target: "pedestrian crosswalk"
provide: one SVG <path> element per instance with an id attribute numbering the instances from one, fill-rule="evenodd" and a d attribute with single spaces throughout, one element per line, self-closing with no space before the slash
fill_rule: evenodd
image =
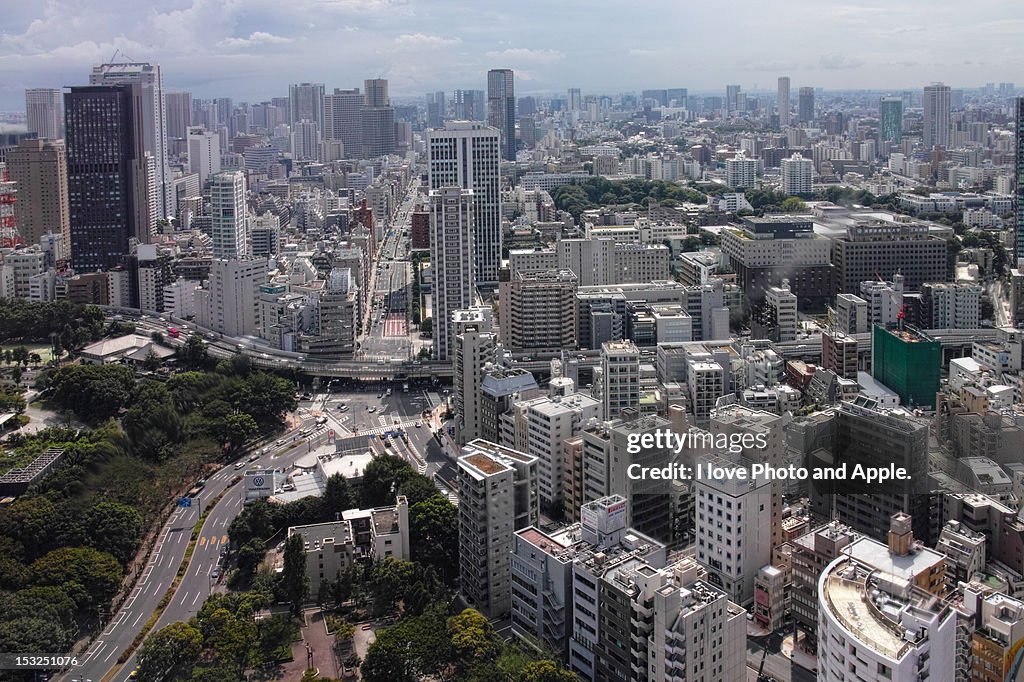
<path id="1" fill-rule="evenodd" d="M 400 430 L 406 430 L 410 428 L 414 428 L 417 420 L 409 420 L 396 424 L 392 423 L 368 429 L 359 429 L 359 435 L 377 435 L 391 431 Z"/>

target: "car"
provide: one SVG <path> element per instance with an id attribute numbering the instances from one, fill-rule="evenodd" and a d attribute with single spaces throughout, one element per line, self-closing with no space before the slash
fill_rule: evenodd
<path id="1" fill-rule="evenodd" d="M 368 408 L 368 412 L 372 413 L 376 412 L 377 408 L 374 406 L 369 406 Z"/>
<path id="2" fill-rule="evenodd" d="M 211 573 L 211 579 L 215 579 L 219 578 L 220 574 L 220 569 L 219 567 L 215 567 Z"/>
<path id="3" fill-rule="evenodd" d="M 392 394 L 392 389 L 390 388 L 388 388 L 386 392 L 386 396 L 390 397 Z"/>
<path id="4" fill-rule="evenodd" d="M 349 406 L 347 405 L 342 405 L 338 408 L 338 411 L 342 412 L 346 412 L 349 408 Z"/>
<path id="5" fill-rule="evenodd" d="M 421 428 L 421 424 L 420 422 L 416 422 L 415 424 L 415 428 Z"/>
<path id="6" fill-rule="evenodd" d="M 249 457 L 247 461 L 251 463 L 255 461 L 259 458 L 259 454 L 254 454 Z M 268 448 L 264 448 L 262 452 L 264 454 L 266 453 L 267 449 Z"/>
<path id="7" fill-rule="evenodd" d="M 132 670 L 128 677 L 128 679 L 137 679 L 138 677 L 139 668 L 137 666 L 136 668 Z"/>
<path id="8" fill-rule="evenodd" d="M 282 446 L 285 442 L 285 440 L 284 439 L 280 439 L 276 441 L 275 445 L 278 446 Z"/>
<path id="9" fill-rule="evenodd" d="M 235 471 L 236 470 L 240 469 L 245 466 L 246 462 L 240 461 L 241 462 L 237 462 L 234 466 Z"/>
<path id="10" fill-rule="evenodd" d="M 377 396 L 378 399 L 382 399 L 383 398 L 385 394 L 383 393 L 379 393 Z"/>

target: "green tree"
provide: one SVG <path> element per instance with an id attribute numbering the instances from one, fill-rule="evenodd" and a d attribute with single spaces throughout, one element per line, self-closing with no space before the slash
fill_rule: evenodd
<path id="1" fill-rule="evenodd" d="M 110 501 L 101 501 L 89 508 L 84 515 L 83 524 L 85 539 L 88 544 L 96 549 L 107 551 L 123 564 L 127 564 L 137 551 L 141 538 L 143 523 L 142 516 L 135 508 L 128 505 Z"/>
<path id="2" fill-rule="evenodd" d="M 429 477 L 413 472 L 402 482 L 399 488 L 400 494 L 405 495 L 410 507 L 427 499 L 440 495 L 438 489 L 434 483 Z"/>
<path id="3" fill-rule="evenodd" d="M 788 212 L 800 212 L 806 210 L 806 203 L 798 197 L 792 196 L 784 200 L 781 205 L 782 210 Z"/>
<path id="4" fill-rule="evenodd" d="M 49 386 L 52 390 L 53 400 L 57 405 L 72 410 L 80 418 L 88 422 L 97 423 L 113 416 L 128 403 L 135 385 L 135 376 L 131 368 L 120 364 L 109 365 L 68 365 L 57 369 L 50 375 Z"/>
<path id="5" fill-rule="evenodd" d="M 199 660 L 203 644 L 203 635 L 193 623 L 175 622 L 163 628 L 147 639 L 139 652 L 139 677 L 144 680 L 165 680 L 180 679 L 189 675 L 192 668 Z"/>
<path id="6" fill-rule="evenodd" d="M 535 661 L 530 663 L 525 666 L 519 678 L 520 682 L 576 682 L 578 678 L 575 674 L 559 665 L 555 662 L 549 659 Z"/>
<path id="7" fill-rule="evenodd" d="M 236 565 L 244 580 L 249 580 L 255 573 L 263 559 L 265 554 L 265 548 L 263 542 L 258 539 L 253 539 L 240 546 L 236 560 Z"/>
<path id="8" fill-rule="evenodd" d="M 288 538 L 285 544 L 283 562 L 283 569 L 281 582 L 284 593 L 291 606 L 292 614 L 298 616 L 301 612 L 302 606 L 307 596 L 309 588 L 306 570 L 306 555 L 302 535 L 296 534 Z"/>
<path id="9" fill-rule="evenodd" d="M 107 607 L 120 585 L 123 575 L 122 567 L 111 554 L 91 548 L 79 547 L 66 547 L 51 551 L 34 562 L 31 567 L 37 584 L 59 586 L 63 588 L 76 603 L 80 612 L 91 613 L 99 607 Z"/>
<path id="10" fill-rule="evenodd" d="M 373 459 L 364 469 L 360 490 L 361 498 L 361 508 L 370 508 L 393 504 L 400 485 L 414 472 L 407 462 L 395 456 L 388 455 Z"/>
<path id="11" fill-rule="evenodd" d="M 376 610 L 380 613 L 386 613 L 395 611 L 397 604 L 410 590 L 417 577 L 416 567 L 413 563 L 388 557 L 374 564 L 371 574 L 371 586 L 373 590 Z"/>
<path id="12" fill-rule="evenodd" d="M 323 507 L 323 514 L 327 520 L 333 520 L 337 514 L 356 507 L 357 502 L 355 493 L 346 478 L 341 474 L 333 474 L 327 479 L 322 499 Z"/>
<path id="13" fill-rule="evenodd" d="M 182 364 L 190 368 L 202 368 L 208 363 L 208 350 L 207 345 L 198 334 L 192 334 L 176 351 L 177 356 Z"/>
<path id="14" fill-rule="evenodd" d="M 495 660 L 500 653 L 501 645 L 493 628 L 487 618 L 475 609 L 467 608 L 460 613 L 449 618 L 447 626 L 453 653 L 453 661 L 459 670 L 468 670 L 482 663 Z"/>
<path id="15" fill-rule="evenodd" d="M 422 501 L 410 507 L 409 517 L 410 527 L 410 542 L 413 560 L 437 570 L 443 581 L 450 585 L 457 576 L 459 550 L 458 509 L 443 496 L 438 495 Z"/>
<path id="16" fill-rule="evenodd" d="M 427 334 L 432 333 L 433 323 L 433 318 L 427 318 L 421 320 L 419 324 L 419 328 L 421 333 L 425 333 Z"/>
<path id="17" fill-rule="evenodd" d="M 251 613 L 243 612 L 237 615 L 227 608 L 221 606 L 212 610 L 205 617 L 200 619 L 200 627 L 203 637 L 204 647 L 213 650 L 215 657 L 215 661 L 236 671 L 237 676 L 242 677 L 257 639 L 257 631 Z M 214 604 L 226 604 L 222 600 Z"/>
<path id="18" fill-rule="evenodd" d="M 73 644 L 77 631 L 75 620 L 76 604 L 60 586 L 26 588 L 0 597 L 0 650 L 9 652 L 46 651 L 68 651 Z"/>

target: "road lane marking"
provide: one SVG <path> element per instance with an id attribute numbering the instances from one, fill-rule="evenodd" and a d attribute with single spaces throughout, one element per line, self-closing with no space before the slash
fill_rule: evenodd
<path id="1" fill-rule="evenodd" d="M 206 542 L 206 538 L 205 536 L 201 536 L 200 539 L 200 546 L 205 546 Z"/>
<path id="2" fill-rule="evenodd" d="M 139 615 L 135 620 L 132 625 L 133 629 L 136 626 L 145 614 L 145 611 L 141 611 Z"/>
<path id="3" fill-rule="evenodd" d="M 201 595 L 201 589 L 199 592 L 198 590 L 196 596 L 193 600 L 192 604 L 193 606 L 196 605 L 198 599 Z"/>
<path id="4" fill-rule="evenodd" d="M 227 543 L 228 539 L 228 537 L 225 533 L 225 535 L 223 535 L 221 539 L 221 543 L 222 545 Z"/>

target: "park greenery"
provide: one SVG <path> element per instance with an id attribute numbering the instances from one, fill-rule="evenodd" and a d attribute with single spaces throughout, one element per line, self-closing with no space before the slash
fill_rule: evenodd
<path id="1" fill-rule="evenodd" d="M 552 190 L 551 194 L 557 208 L 569 212 L 577 220 L 583 211 L 604 206 L 648 205 L 652 200 L 668 206 L 684 202 L 706 203 L 706 195 L 700 191 L 675 183 L 657 180 L 632 179 L 619 181 L 611 181 L 601 177 L 592 177 L 583 182 L 563 185 Z"/>
<path id="2" fill-rule="evenodd" d="M 290 383 L 274 375 L 253 370 L 242 356 L 211 366 L 202 340 L 187 342 L 178 354 L 179 374 L 140 379 L 130 366 L 67 363 L 43 370 L 37 381 L 47 407 L 64 414 L 64 426 L 46 428 L 33 435 L 10 434 L 0 450 L 1 470 L 26 465 L 48 448 L 61 448 L 65 454 L 58 469 L 0 510 L 0 651 L 69 652 L 80 638 L 104 624 L 148 530 L 157 527 L 169 502 L 253 437 L 276 429 L 296 404 Z M 133 325 L 115 321 L 107 325 L 99 308 L 60 302 L 44 303 L 0 300 L 0 340 L 19 344 L 50 343 L 59 352 L 76 349 L 95 339 L 134 332 Z M 42 363 L 25 345 L 6 349 L 0 359 L 17 367 Z M 0 387 L 0 410 L 25 410 L 25 400 L 16 388 Z"/>

